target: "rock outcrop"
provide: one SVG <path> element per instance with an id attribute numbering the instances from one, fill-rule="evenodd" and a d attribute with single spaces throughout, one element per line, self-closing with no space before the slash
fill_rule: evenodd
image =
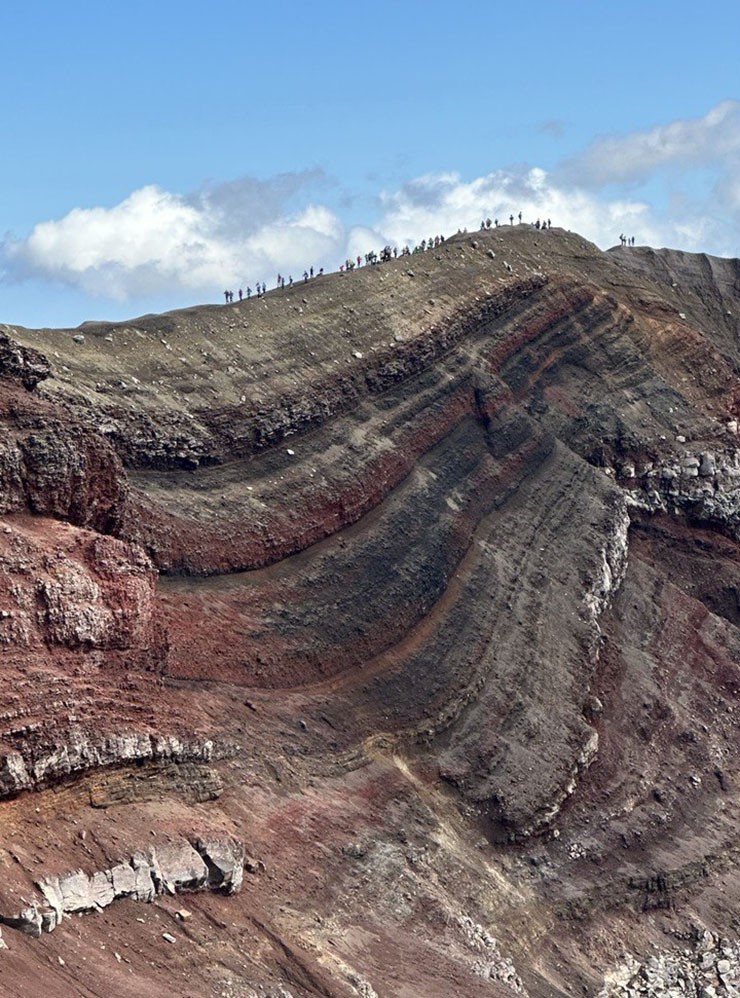
<path id="1" fill-rule="evenodd" d="M 54 930 L 65 916 L 85 912 L 100 911 L 116 900 L 127 898 L 150 903 L 159 895 L 166 893 L 172 895 L 210 889 L 233 895 L 242 886 L 244 854 L 243 844 L 227 839 L 211 839 L 203 837 L 193 841 L 177 840 L 135 854 L 127 860 L 90 875 L 80 870 L 57 876 L 46 877 L 36 882 L 41 897 L 36 897 L 17 915 L 0 915 L 0 922 L 34 937 Z"/>
<path id="2" fill-rule="evenodd" d="M 643 993 L 657 973 L 670 993 L 684 980 L 729 994 L 733 976 L 713 964 L 714 984 L 689 973 L 686 941 L 706 931 L 716 951 L 737 946 L 738 700 L 740 693 L 740 391 L 738 262 L 634 248 L 602 253 L 573 233 L 516 226 L 457 238 L 415 257 L 325 277 L 255 300 L 61 331 L 2 327 L 0 341 L 0 595 L 0 806 L 4 811 L 0 913 L 6 926 L 3 977 L 17 991 L 33 970 L 45 992 L 214 996 L 552 996 Z M 27 936 L 50 928 L 59 961 L 50 972 Z M 174 894 L 193 890 L 183 917 Z"/>

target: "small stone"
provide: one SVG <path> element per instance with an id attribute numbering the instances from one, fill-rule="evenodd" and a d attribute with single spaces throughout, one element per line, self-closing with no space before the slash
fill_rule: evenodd
<path id="1" fill-rule="evenodd" d="M 588 710 L 592 715 L 597 716 L 603 712 L 604 706 L 601 700 L 596 696 L 591 696 L 588 702 Z"/>
<path id="2" fill-rule="evenodd" d="M 167 932 L 163 932 L 162 935 L 163 939 L 169 943 L 173 944 L 176 942 L 176 938 L 171 934 Z"/>
<path id="3" fill-rule="evenodd" d="M 415 276 L 414 272 L 411 270 L 407 270 L 406 273 L 408 277 L 414 278 Z"/>
<path id="4" fill-rule="evenodd" d="M 679 443 L 685 443 L 687 438 L 683 435 L 677 435 L 675 440 Z"/>
<path id="5" fill-rule="evenodd" d="M 357 359 L 362 359 L 363 355 L 360 351 L 353 351 L 353 356 Z"/>
<path id="6" fill-rule="evenodd" d="M 66 964 L 65 963 L 64 959 L 60 956 L 58 956 L 57 959 L 60 966 L 64 966 Z"/>
<path id="7" fill-rule="evenodd" d="M 488 250 L 488 255 L 491 259 L 495 259 L 496 253 L 491 249 Z"/>
<path id="8" fill-rule="evenodd" d="M 348 857 L 355 859 L 361 859 L 367 854 L 367 847 L 364 843 L 358 842 L 349 842 L 342 849 L 343 854 Z"/>
<path id="9" fill-rule="evenodd" d="M 186 909 L 181 909 L 176 912 L 177 917 L 181 920 L 184 921 L 188 920 L 192 918 L 192 912 Z"/>
<path id="10" fill-rule="evenodd" d="M 295 451 L 293 449 L 289 448 L 287 448 L 287 454 L 291 456 L 293 456 L 295 455 Z"/>
<path id="11" fill-rule="evenodd" d="M 72 336 L 73 341 L 77 343 L 84 343 L 85 339 L 84 335 L 80 334 L 76 334 Z"/>

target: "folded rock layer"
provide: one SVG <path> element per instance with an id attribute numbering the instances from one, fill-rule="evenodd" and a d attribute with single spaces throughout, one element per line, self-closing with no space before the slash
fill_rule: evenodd
<path id="1" fill-rule="evenodd" d="M 5 811 L 0 916 L 9 927 L 55 928 L 42 952 L 28 934 L 6 931 L 0 971 L 10 993 L 97 993 L 206 996 L 438 996 L 599 994 L 612 981 L 638 979 L 653 943 L 668 955 L 686 939 L 731 937 L 736 927 L 738 630 L 740 263 L 636 247 L 603 253 L 573 233 L 518 226 L 453 237 L 427 253 L 306 282 L 256 299 L 62 331 L 0 327 L 0 643 L 4 678 L 0 722 L 0 806 Z M 175 892 L 208 887 L 190 898 L 183 918 Z"/>

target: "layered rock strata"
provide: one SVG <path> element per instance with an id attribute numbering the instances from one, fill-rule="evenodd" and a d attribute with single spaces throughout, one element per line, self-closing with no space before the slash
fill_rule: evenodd
<path id="1" fill-rule="evenodd" d="M 602 253 L 573 233 L 516 227 L 449 239 L 439 249 L 227 306 L 207 306 L 74 330 L 0 329 L 0 642 L 4 683 L 0 719 L 0 792 L 5 815 L 0 910 L 42 926 L 76 910 L 98 910 L 97 918 L 61 921 L 52 938 L 62 962 L 39 973 L 39 992 L 95 993 L 111 970 L 117 994 L 356 996 L 598 995 L 620 951 L 639 960 L 613 987 L 638 987 L 649 946 L 666 959 L 690 924 L 734 943 L 737 846 L 738 550 L 739 329 L 738 262 L 635 248 Z M 182 925 L 168 906 L 167 884 L 222 887 L 239 879 L 232 841 L 250 843 L 250 889 L 228 900 L 209 890 L 192 896 L 193 919 Z M 18 993 L 38 961 L 23 933 L 12 933 L 3 973 Z M 139 954 L 103 964 L 115 932 Z M 141 892 L 156 899 L 142 924 L 126 902 Z M 46 869 L 98 871 L 53 877 Z"/>

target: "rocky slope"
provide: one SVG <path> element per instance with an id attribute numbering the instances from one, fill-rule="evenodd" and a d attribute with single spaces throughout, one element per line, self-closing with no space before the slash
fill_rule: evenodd
<path id="1" fill-rule="evenodd" d="M 329 275 L 259 299 L 65 331 L 0 327 L 0 648 L 4 680 L 0 718 L 0 788 L 3 823 L 0 913 L 7 950 L 0 954 L 2 994 L 384 998 L 731 993 L 740 974 L 737 910 L 740 599 L 740 497 L 739 408 L 740 263 L 639 248 L 601 252 L 575 234 L 520 226 L 451 238 L 438 249 L 346 274 Z"/>

